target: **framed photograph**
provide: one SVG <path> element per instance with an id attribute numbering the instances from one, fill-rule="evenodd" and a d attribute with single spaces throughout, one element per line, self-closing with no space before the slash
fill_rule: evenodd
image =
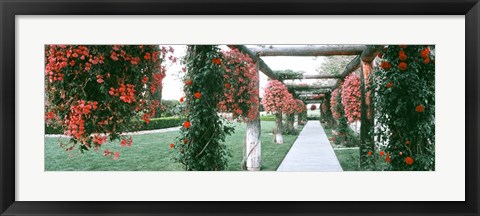
<path id="1" fill-rule="evenodd" d="M 478 78 L 480 4 L 477 0 L 361 1 L 189 1 L 21 1 L 1 1 L 1 42 L 0 135 L 1 215 L 229 215 L 245 214 L 258 215 L 479 215 Z"/>

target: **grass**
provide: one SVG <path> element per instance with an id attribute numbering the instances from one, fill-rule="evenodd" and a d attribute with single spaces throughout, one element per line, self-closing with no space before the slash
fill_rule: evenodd
<path id="1" fill-rule="evenodd" d="M 134 141 L 132 147 L 121 147 L 118 142 L 103 144 L 111 151 L 121 150 L 119 159 L 115 161 L 108 157 L 103 156 L 103 149 L 97 152 L 93 151 L 89 151 L 83 153 L 76 152 L 70 156 L 71 152 L 67 152 L 59 146 L 59 142 L 68 142 L 67 138 L 55 138 L 45 137 L 45 170 L 48 171 L 183 171 L 182 165 L 171 159 L 171 150 L 169 145 L 178 133 L 177 131 L 163 133 L 136 135 L 132 136 Z M 262 165 L 261 170 L 270 171 L 276 170 L 298 135 L 284 135 L 284 144 L 279 145 L 273 143 L 273 137 L 272 132 L 276 122 L 262 121 L 261 124 L 262 129 L 261 134 Z M 226 141 L 227 148 L 231 154 L 228 164 L 227 171 L 240 171 L 243 157 L 244 139 L 246 129 L 246 125 L 242 123 L 235 123 L 235 133 L 228 137 Z M 300 126 L 299 131 L 303 128 Z"/>
<path id="2" fill-rule="evenodd" d="M 361 171 L 361 169 L 359 165 L 359 149 L 357 148 L 348 148 L 344 149 L 336 149 L 334 150 L 337 157 L 344 171 Z"/>

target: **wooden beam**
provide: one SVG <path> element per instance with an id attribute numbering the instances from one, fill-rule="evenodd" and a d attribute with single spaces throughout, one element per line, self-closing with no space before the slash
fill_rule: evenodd
<path id="1" fill-rule="evenodd" d="M 295 90 L 296 94 L 300 95 L 311 94 L 324 94 L 329 93 L 332 91 L 329 89 L 321 89 L 317 90 L 312 90 L 310 91 L 306 90 L 300 91 L 296 91 Z"/>
<path id="2" fill-rule="evenodd" d="M 334 86 L 315 85 L 292 85 L 286 84 L 287 88 L 290 89 L 297 91 L 301 91 L 315 89 L 330 89 Z"/>
<path id="3" fill-rule="evenodd" d="M 343 78 L 338 75 L 324 74 L 315 74 L 313 75 L 304 75 L 300 78 L 285 78 L 282 80 L 290 80 L 307 79 L 338 79 Z"/>
<path id="4" fill-rule="evenodd" d="M 348 75 L 352 72 L 359 68 L 360 66 L 361 59 L 360 55 L 356 57 L 349 63 L 348 63 L 344 70 L 341 74 L 340 76 L 342 77 L 341 79 L 345 78 Z M 335 85 L 334 85 L 332 89 L 336 89 L 340 84 L 340 80 L 337 80 Z"/>
<path id="5" fill-rule="evenodd" d="M 326 45 L 322 46 L 294 46 L 270 47 L 264 48 L 256 47 L 250 48 L 256 55 L 261 56 L 323 56 L 346 55 L 357 55 L 361 54 L 366 47 L 365 45 Z"/>
<path id="6" fill-rule="evenodd" d="M 278 78 L 271 68 L 258 56 L 248 48 L 246 46 L 242 45 L 227 45 L 228 47 L 232 49 L 236 48 L 237 49 L 241 52 L 248 55 L 251 58 L 257 63 L 260 71 L 262 72 L 271 79 L 276 80 L 278 80 Z"/>

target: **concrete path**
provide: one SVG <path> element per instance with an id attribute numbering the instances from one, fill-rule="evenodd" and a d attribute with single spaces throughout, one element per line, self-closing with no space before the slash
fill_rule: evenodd
<path id="1" fill-rule="evenodd" d="M 323 171 L 330 172 L 343 171 L 332 147 L 329 142 L 325 132 L 319 121 L 308 121 L 295 142 L 280 165 L 277 171 L 294 171 L 298 172 L 305 171 L 305 172 L 312 171 Z"/>

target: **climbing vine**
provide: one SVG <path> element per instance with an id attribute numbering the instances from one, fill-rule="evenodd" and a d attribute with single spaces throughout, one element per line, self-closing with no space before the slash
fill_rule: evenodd
<path id="1" fill-rule="evenodd" d="M 78 149 L 82 152 L 90 149 L 99 150 L 107 141 L 120 140 L 120 146 L 130 146 L 133 142 L 132 138 L 125 138 L 121 133 L 132 128 L 137 128 L 142 124 L 148 124 L 151 117 L 155 115 L 155 109 L 160 105 L 155 95 L 162 87 L 162 81 L 165 76 L 166 67 L 168 62 L 175 62 L 176 60 L 171 54 L 174 50 L 170 47 L 160 47 L 156 45 L 46 45 L 45 50 L 45 92 L 46 96 L 45 117 L 47 125 L 53 125 L 63 128 L 64 134 L 70 136 L 70 142 L 60 144 L 67 150 Z M 121 155 L 119 151 L 113 152 L 106 147 L 103 152 L 105 156 L 109 156 L 116 160 Z"/>
<path id="2" fill-rule="evenodd" d="M 411 46 L 402 45 L 400 46 L 387 46 L 381 55 L 382 57 L 380 68 L 375 74 L 374 83 L 371 88 L 375 90 L 374 100 L 376 112 L 376 122 L 382 126 L 375 129 L 376 141 L 387 146 L 383 150 L 385 154 L 384 158 L 389 164 L 386 169 L 391 170 L 435 170 L 435 164 L 435 75 L 435 65 L 434 46 L 415 45 Z"/>
<path id="3" fill-rule="evenodd" d="M 223 97 L 224 91 L 224 87 L 227 83 L 225 80 L 225 69 L 223 65 L 222 55 L 217 46 L 203 45 L 188 46 L 188 52 L 186 58 L 186 73 L 184 77 L 184 90 L 185 94 L 184 101 L 186 105 L 185 121 L 175 142 L 170 145 L 170 149 L 175 150 L 175 158 L 184 165 L 186 170 L 224 170 L 227 165 L 227 159 L 228 155 L 225 143 L 225 138 L 233 132 L 233 128 L 225 123 L 217 113 L 220 110 L 218 105 Z"/>

